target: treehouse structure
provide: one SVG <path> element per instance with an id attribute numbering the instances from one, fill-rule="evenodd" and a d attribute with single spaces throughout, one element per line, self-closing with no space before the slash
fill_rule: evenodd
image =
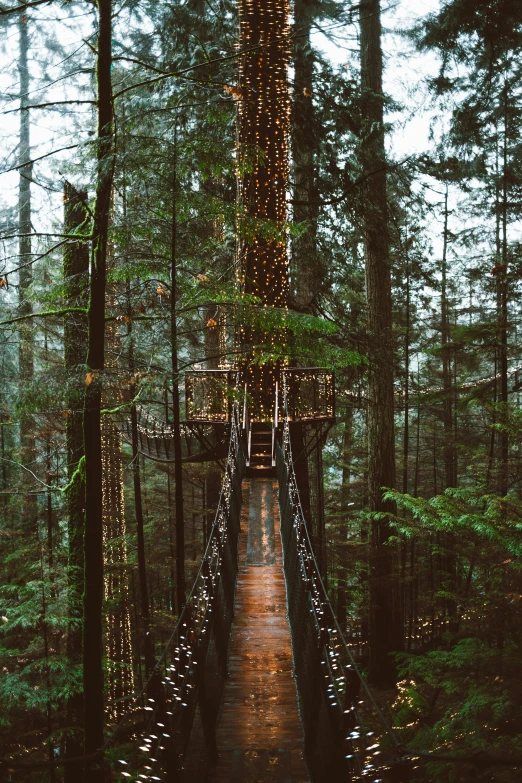
<path id="1" fill-rule="evenodd" d="M 199 570 L 169 643 L 155 670 L 160 684 L 145 709 L 150 712 L 139 777 L 145 780 L 194 781 L 322 781 L 377 780 L 403 762 L 400 754 L 384 753 L 376 764 L 375 747 L 364 737 L 360 712 L 362 679 L 324 587 L 325 565 L 322 448 L 336 415 L 333 373 L 319 367 L 293 367 L 269 357 L 285 355 L 285 316 L 290 305 L 287 247 L 287 213 L 289 113 L 289 6 L 287 0 L 240 0 L 239 83 L 233 90 L 238 106 L 237 162 L 238 202 L 237 282 L 249 300 L 248 315 L 235 333 L 234 355 L 241 357 L 236 365 L 190 372 L 185 377 L 186 416 L 177 433 L 173 430 L 170 398 L 137 410 L 138 449 L 154 460 L 174 462 L 174 439 L 181 436 L 183 461 L 216 461 L 224 470 L 214 521 Z M 371 707 L 363 721 L 372 721 Z"/>

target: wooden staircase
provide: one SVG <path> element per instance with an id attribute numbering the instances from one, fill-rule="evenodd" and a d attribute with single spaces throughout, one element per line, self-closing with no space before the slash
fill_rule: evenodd
<path id="1" fill-rule="evenodd" d="M 246 476 L 252 478 L 259 477 L 268 478 L 276 476 L 275 468 L 272 457 L 273 451 L 273 430 L 270 424 L 262 422 L 256 422 L 251 424 L 250 440 L 250 457 L 249 464 L 246 471 Z"/>

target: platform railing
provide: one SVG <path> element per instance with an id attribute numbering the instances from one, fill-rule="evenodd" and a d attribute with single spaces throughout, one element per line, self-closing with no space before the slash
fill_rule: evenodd
<path id="1" fill-rule="evenodd" d="M 335 393 L 334 376 L 332 372 L 324 368 L 316 367 L 304 368 L 284 368 L 281 373 L 286 391 L 286 416 L 293 421 L 299 421 L 327 419 L 333 419 L 335 415 Z"/>
<path id="2" fill-rule="evenodd" d="M 187 373 L 185 377 L 186 415 L 187 420 L 196 421 L 209 421 L 216 422 L 229 421 L 232 413 L 233 399 L 232 390 L 236 387 L 237 374 L 236 370 L 200 370 Z"/>

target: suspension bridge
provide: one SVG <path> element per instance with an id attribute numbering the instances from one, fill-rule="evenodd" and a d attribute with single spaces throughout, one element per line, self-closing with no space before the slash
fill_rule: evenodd
<path id="1" fill-rule="evenodd" d="M 139 780 L 231 781 L 314 781 L 379 780 L 384 771 L 405 768 L 392 732 L 383 752 L 372 723 L 384 718 L 365 685 L 330 603 L 315 552 L 309 466 L 316 458 L 336 417 L 333 374 L 319 368 L 283 369 L 276 380 L 270 417 L 257 418 L 248 385 L 231 371 L 192 372 L 186 379 L 187 418 L 182 427 L 184 460 L 222 459 L 224 443 L 228 443 L 219 502 L 199 570 L 174 632 L 142 694 L 142 710 L 151 714 L 138 751 L 132 760 L 122 759 L 123 776 L 128 766 L 139 768 Z M 138 421 L 139 448 L 146 456 L 162 461 L 171 461 L 173 431 L 162 418 L 142 409 Z"/>

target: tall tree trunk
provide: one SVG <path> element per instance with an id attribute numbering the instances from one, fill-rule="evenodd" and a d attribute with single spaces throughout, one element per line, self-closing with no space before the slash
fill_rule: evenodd
<path id="1" fill-rule="evenodd" d="M 448 207 L 448 185 L 446 185 L 444 207 L 443 249 L 442 258 L 441 281 L 441 335 L 443 390 L 443 412 L 444 448 L 445 487 L 455 487 L 455 456 L 453 440 L 452 391 L 450 345 L 450 329 L 448 313 L 447 282 L 447 262 L 448 240 L 449 236 L 448 227 L 449 212 Z"/>
<path id="2" fill-rule="evenodd" d="M 394 349 L 392 315 L 386 165 L 384 142 L 380 0 L 363 0 L 360 7 L 361 29 L 361 54 L 362 122 L 361 159 L 365 183 L 362 189 L 363 219 L 366 265 L 366 287 L 368 314 L 369 387 L 368 392 L 368 491 L 369 507 L 372 512 L 395 513 L 395 503 L 383 500 L 383 487 L 395 488 L 396 475 L 395 462 L 393 373 Z M 395 684 L 396 673 L 391 654 L 403 647 L 403 629 L 401 625 L 399 592 L 394 573 L 394 551 L 387 543 L 392 531 L 388 520 L 384 518 L 372 522 L 370 549 L 370 648 L 369 677 L 372 683 L 381 687 L 391 687 Z"/>
<path id="3" fill-rule="evenodd" d="M 353 406 L 346 409 L 343 438 L 343 457 L 340 507 L 341 517 L 339 524 L 339 545 L 337 577 L 338 586 L 337 591 L 337 616 L 341 627 L 345 629 L 347 616 L 346 607 L 347 602 L 346 585 L 347 578 L 346 561 L 347 554 L 346 549 L 348 515 L 351 504 L 350 499 L 351 465 L 353 457 Z"/>
<path id="4" fill-rule="evenodd" d="M 101 425 L 103 477 L 103 521 L 105 574 L 104 578 L 105 600 L 104 621 L 105 629 L 105 647 L 107 658 L 107 692 L 110 705 L 110 714 L 115 719 L 120 719 L 125 710 L 125 702 L 121 700 L 132 692 L 134 685 L 132 666 L 128 665 L 132 660 L 129 596 L 127 577 L 127 554 L 125 509 L 123 487 L 123 469 L 121 433 L 114 421 L 105 415 Z M 107 328 L 108 336 L 107 345 L 112 355 L 117 352 L 116 324 L 112 321 Z M 102 394 L 102 405 L 110 406 L 109 390 L 106 385 Z M 112 359 L 106 364 L 113 365 Z"/>
<path id="5" fill-rule="evenodd" d="M 67 378 L 68 396 L 68 411 L 66 427 L 67 466 L 69 486 L 67 494 L 68 566 L 68 609 L 69 623 L 67 637 L 67 657 L 73 667 L 80 666 L 82 651 L 82 598 L 84 586 L 84 519 L 85 497 L 84 474 L 81 462 L 84 455 L 82 416 L 80 409 L 84 386 L 85 364 L 87 352 L 87 315 L 80 313 L 69 313 L 64 319 L 64 359 Z M 65 305 L 71 307 L 88 307 L 88 285 L 89 250 L 86 242 L 68 241 L 63 252 L 63 266 L 65 286 Z M 66 757 L 80 756 L 83 751 L 83 738 L 80 733 L 83 722 L 83 692 L 78 692 L 69 697 L 67 703 L 67 722 L 69 733 L 66 739 Z M 88 193 L 76 190 L 67 181 L 64 186 L 64 234 L 71 234 L 87 220 L 86 204 Z M 81 775 L 81 768 L 69 765 L 64 768 L 65 783 L 76 783 Z"/>
<path id="6" fill-rule="evenodd" d="M 450 327 L 448 300 L 448 288 L 447 283 L 449 232 L 448 224 L 449 220 L 449 188 L 447 184 L 445 188 L 444 209 L 443 246 L 441 276 L 441 338 L 442 360 L 443 398 L 443 430 L 444 444 L 443 448 L 444 458 L 444 489 L 456 486 L 456 458 L 454 444 L 455 435 L 453 413 L 454 392 L 453 388 L 451 366 Z M 443 572 L 441 576 L 445 581 L 444 587 L 447 595 L 445 602 L 445 611 L 452 623 L 456 621 L 457 606 L 455 600 L 451 597 L 455 590 L 455 577 L 456 561 L 454 552 L 455 543 L 453 534 L 449 532 L 442 535 L 441 541 L 443 548 Z"/>
<path id="7" fill-rule="evenodd" d="M 171 288 L 170 313 L 172 384 L 173 406 L 174 452 L 175 507 L 176 551 L 176 595 L 177 611 L 179 615 L 185 600 L 186 589 L 185 582 L 185 527 L 183 493 L 183 480 L 181 440 L 178 354 L 177 317 L 177 194 L 178 187 L 177 178 L 177 115 L 174 127 L 174 150 L 173 173 L 172 208 L 171 247 Z"/>
<path id="8" fill-rule="evenodd" d="M 138 443 L 138 430 L 136 405 L 132 404 L 131 411 L 132 457 L 134 494 L 136 521 L 138 568 L 140 592 L 141 611 L 144 639 L 145 674 L 147 679 L 154 666 L 154 656 L 151 633 L 150 612 L 146 567 L 146 560 L 144 534 L 144 520 L 142 498 Z M 129 360 L 131 372 L 133 371 L 132 342 Z M 134 383 L 131 388 L 132 398 L 135 394 Z"/>
<path id="9" fill-rule="evenodd" d="M 314 55 L 310 40 L 311 27 L 317 10 L 316 0 L 295 0 L 293 9 L 296 38 L 294 44 L 294 84 L 291 121 L 291 141 L 293 165 L 292 173 L 293 187 L 293 222 L 305 224 L 306 232 L 292 238 L 291 257 L 293 291 L 296 310 L 304 312 L 313 312 L 323 278 L 323 273 L 317 251 L 317 239 L 318 198 L 315 173 L 315 161 L 317 145 L 317 135 L 313 101 L 313 79 Z"/>
<path id="10" fill-rule="evenodd" d="M 420 397 L 421 399 L 420 390 L 420 370 L 417 358 L 417 411 L 416 434 L 415 468 L 413 497 L 418 497 L 419 476 L 420 462 L 420 435 L 421 429 L 420 424 L 421 420 Z"/>
<path id="11" fill-rule="evenodd" d="M 18 310 L 20 316 L 30 316 L 33 310 L 30 295 L 33 278 L 32 270 L 31 215 L 31 184 L 33 167 L 31 162 L 30 133 L 29 93 L 30 83 L 28 60 L 29 47 L 28 18 L 23 12 L 19 18 L 19 54 L 20 98 L 19 179 L 18 209 L 19 215 L 19 285 L 18 289 L 19 305 Z M 19 347 L 19 375 L 21 384 L 28 385 L 33 382 L 34 372 L 34 342 L 32 320 L 21 321 Z M 34 420 L 24 413 L 21 417 L 20 432 L 21 460 L 24 465 L 30 466 L 35 458 Z M 36 495 L 28 494 L 25 499 L 24 512 L 28 531 L 35 533 L 38 512 Z"/>
<path id="12" fill-rule="evenodd" d="M 498 316 L 499 320 L 500 342 L 499 349 L 501 382 L 500 386 L 501 420 L 503 426 L 499 434 L 500 446 L 500 461 L 499 494 L 503 496 L 507 494 L 509 485 L 509 436 L 507 428 L 508 422 L 508 349 L 507 342 L 508 320 L 508 285 L 507 280 L 508 258 L 507 230 L 508 188 L 507 182 L 508 150 L 508 89 L 506 84 L 503 91 L 504 126 L 502 157 L 502 261 L 498 276 L 500 306 Z"/>
<path id="13" fill-rule="evenodd" d="M 404 352 L 405 374 L 404 397 L 404 425 L 403 448 L 403 493 L 408 493 L 408 471 L 409 449 L 409 378 L 410 356 L 410 341 L 411 337 L 410 332 L 410 271 L 408 251 L 406 247 L 406 322 Z"/>
<path id="14" fill-rule="evenodd" d="M 86 389 L 84 409 L 85 478 L 86 490 L 85 541 L 84 642 L 83 673 L 85 701 L 85 751 L 91 754 L 104 744 L 104 717 L 103 638 L 102 615 L 104 587 L 103 536 L 103 482 L 101 426 L 101 399 L 104 361 L 106 270 L 108 233 L 112 185 L 114 169 L 112 87 L 111 76 L 111 20 L 112 0 L 98 0 L 99 23 L 97 65 L 97 97 L 98 119 L 96 204 L 94 214 L 93 251 L 90 275 L 90 295 L 88 311 L 88 343 Z"/>

